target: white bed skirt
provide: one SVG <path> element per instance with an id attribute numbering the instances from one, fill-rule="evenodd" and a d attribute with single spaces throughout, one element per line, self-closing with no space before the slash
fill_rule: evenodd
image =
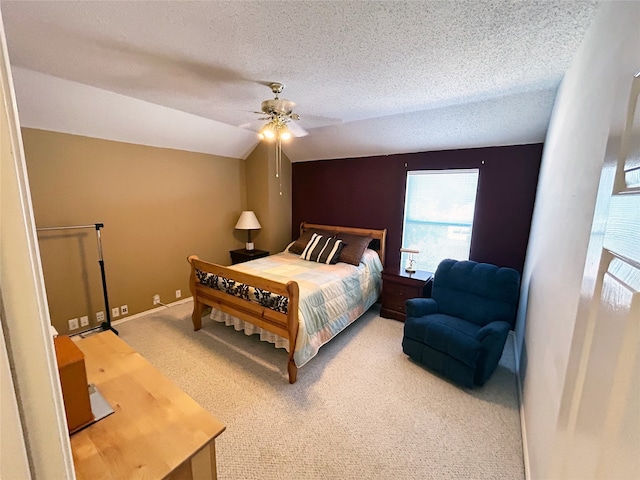
<path id="1" fill-rule="evenodd" d="M 212 308 L 210 318 L 220 323 L 224 323 L 228 326 L 233 326 L 236 331 L 243 331 L 247 335 L 260 334 L 260 341 L 266 341 L 273 344 L 278 348 L 284 348 L 288 353 L 289 349 L 289 340 L 266 330 L 244 321 L 238 318 L 214 308 Z"/>

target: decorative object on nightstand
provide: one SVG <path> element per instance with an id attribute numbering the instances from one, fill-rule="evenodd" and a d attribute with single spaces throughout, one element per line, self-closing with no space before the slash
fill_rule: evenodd
<path id="1" fill-rule="evenodd" d="M 255 249 L 251 250 L 243 249 L 239 249 L 230 251 L 231 261 L 232 259 L 232 264 L 236 264 L 256 259 L 265 257 L 269 255 L 268 251 L 259 250 Z"/>
<path id="2" fill-rule="evenodd" d="M 410 273 L 415 273 L 416 271 L 416 262 L 414 258 L 413 259 L 413 254 L 420 254 L 419 250 L 414 249 L 402 248 L 400 250 L 401 253 L 408 253 L 409 255 L 405 268 L 405 272 Z"/>
<path id="3" fill-rule="evenodd" d="M 385 269 L 382 273 L 382 279 L 383 283 L 382 292 L 382 303 L 380 315 L 385 318 L 390 318 L 401 321 L 405 320 L 406 311 L 404 302 L 408 299 L 426 296 L 430 296 L 429 286 L 432 279 L 433 273 L 419 270 L 412 273 L 407 273 L 402 266 L 400 269 Z"/>
<path id="4" fill-rule="evenodd" d="M 251 230 L 256 230 L 262 228 L 254 212 L 252 211 L 243 211 L 238 221 L 235 226 L 235 229 L 248 230 L 248 239 L 246 245 L 246 250 L 250 251 L 254 249 L 254 245 L 251 241 Z"/>

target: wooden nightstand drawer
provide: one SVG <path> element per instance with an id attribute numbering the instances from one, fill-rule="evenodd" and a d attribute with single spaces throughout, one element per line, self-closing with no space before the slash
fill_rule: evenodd
<path id="1" fill-rule="evenodd" d="M 384 283 L 383 292 L 383 305 L 388 309 L 400 312 L 405 313 L 405 303 L 406 299 L 415 297 L 415 289 L 396 284 L 390 282 Z"/>
<path id="2" fill-rule="evenodd" d="M 407 299 L 422 297 L 425 285 L 433 277 L 431 272 L 420 271 L 410 274 L 402 270 L 385 270 L 382 274 L 383 285 L 382 290 L 382 299 L 381 316 L 387 318 L 392 318 L 398 320 L 405 321 L 406 311 L 405 303 Z"/>

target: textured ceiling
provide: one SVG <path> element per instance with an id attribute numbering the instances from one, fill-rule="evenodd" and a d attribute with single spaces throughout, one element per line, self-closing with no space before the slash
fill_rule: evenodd
<path id="1" fill-rule="evenodd" d="M 309 131 L 309 136 L 295 139 L 284 149 L 292 161 L 336 158 L 466 147 L 536 142 L 543 141 L 556 89 L 596 12 L 598 1 L 441 1 L 338 1 L 215 1 L 193 2 L 162 1 L 74 2 L 0 2 L 11 65 L 51 75 L 236 126 L 256 120 L 261 101 L 273 97 L 266 83 L 276 81 L 286 84 L 282 97 L 295 101 L 300 126 Z"/>

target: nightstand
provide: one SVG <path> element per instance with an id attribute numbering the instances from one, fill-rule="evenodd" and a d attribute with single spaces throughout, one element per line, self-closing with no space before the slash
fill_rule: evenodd
<path id="1" fill-rule="evenodd" d="M 230 251 L 231 261 L 232 259 L 232 264 L 236 264 L 268 256 L 270 252 L 261 250 L 254 249 L 254 250 L 239 249 Z"/>
<path id="2" fill-rule="evenodd" d="M 430 286 L 433 273 L 419 270 L 411 274 L 402 269 L 387 269 L 382 272 L 382 279 L 383 283 L 382 294 L 382 305 L 380 313 L 382 317 L 395 319 L 404 322 L 406 314 L 405 303 L 407 299 L 426 296 L 430 296 Z"/>

